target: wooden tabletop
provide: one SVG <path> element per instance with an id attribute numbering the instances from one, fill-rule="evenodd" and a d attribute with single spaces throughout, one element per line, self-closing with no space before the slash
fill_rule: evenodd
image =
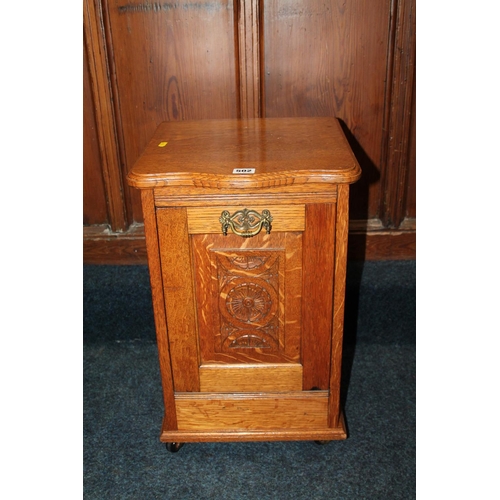
<path id="1" fill-rule="evenodd" d="M 353 183 L 361 176 L 360 167 L 350 148 L 337 119 L 325 117 L 312 118 L 267 118 L 248 120 L 214 120 L 166 122 L 159 125 L 152 139 L 128 175 L 128 181 L 131 186 L 146 189 L 163 186 L 190 186 L 220 188 L 224 187 L 239 188 L 269 187 L 299 183 Z"/>

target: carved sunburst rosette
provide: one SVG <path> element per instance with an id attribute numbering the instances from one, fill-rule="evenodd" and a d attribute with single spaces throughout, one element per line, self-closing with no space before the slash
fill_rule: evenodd
<path id="1" fill-rule="evenodd" d="M 228 228 L 231 228 L 234 234 L 238 235 L 245 238 L 252 237 L 258 234 L 264 226 L 266 233 L 270 235 L 271 227 L 271 223 L 273 219 L 269 210 L 264 209 L 261 214 L 254 210 L 245 209 L 236 211 L 232 216 L 229 211 L 225 210 L 222 212 L 219 220 L 222 226 L 222 231 L 223 235 L 227 235 Z"/>
<path id="2" fill-rule="evenodd" d="M 226 317 L 229 322 L 239 328 L 250 328 L 263 327 L 273 318 L 276 313 L 278 305 L 278 299 L 275 291 L 271 284 L 260 278 L 254 277 L 250 278 L 236 277 L 225 284 L 220 293 L 220 311 L 222 315 Z"/>
<path id="3" fill-rule="evenodd" d="M 226 297 L 226 306 L 230 314 L 240 322 L 256 324 L 262 322 L 267 316 L 271 308 L 273 302 L 268 290 L 259 284 L 248 282 L 243 282 L 238 284 L 229 290 Z"/>

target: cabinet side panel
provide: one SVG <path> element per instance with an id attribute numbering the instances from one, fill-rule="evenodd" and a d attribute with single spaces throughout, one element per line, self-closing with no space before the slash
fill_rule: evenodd
<path id="1" fill-rule="evenodd" d="M 331 334 L 332 329 L 333 263 L 335 216 L 335 204 L 308 204 L 306 208 L 306 229 L 304 234 L 303 253 L 303 287 L 302 326 L 302 357 L 304 369 L 303 376 L 303 390 L 322 389 L 328 389 L 329 385 Z"/>
<path id="2" fill-rule="evenodd" d="M 329 408 L 329 427 L 337 427 L 339 422 L 340 414 L 340 388 L 344 315 L 346 280 L 347 254 L 348 231 L 349 221 L 348 207 L 349 197 L 349 185 L 339 185 L 337 209 L 337 219 L 335 236 L 336 240 L 335 247 L 335 267 L 334 290 L 333 329 L 331 356 L 331 364 Z"/>
<path id="3" fill-rule="evenodd" d="M 165 313 L 165 307 L 161 272 L 160 257 L 153 194 L 151 190 L 142 190 L 141 195 L 147 248 L 148 264 L 150 279 L 158 349 L 164 399 L 165 412 L 164 427 L 173 430 L 177 430 L 177 425 L 171 364 L 167 333 L 167 327 Z"/>
<path id="4" fill-rule="evenodd" d="M 175 391 L 190 392 L 195 392 L 199 391 L 197 328 L 189 238 L 187 227 L 187 215 L 185 209 L 168 208 L 170 209 L 157 209 L 157 218 L 163 282 L 168 330 L 169 345 L 172 358 L 172 363 Z"/>

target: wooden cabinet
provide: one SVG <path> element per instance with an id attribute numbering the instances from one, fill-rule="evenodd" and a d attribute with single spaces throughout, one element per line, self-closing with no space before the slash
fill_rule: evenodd
<path id="1" fill-rule="evenodd" d="M 336 118 L 265 118 L 244 120 L 211 120 L 162 123 L 127 177 L 129 184 L 141 190 L 165 407 L 161 438 L 163 442 L 262 440 L 329 440 L 346 438 L 339 398 L 347 244 L 349 184 L 359 179 L 361 171 Z"/>

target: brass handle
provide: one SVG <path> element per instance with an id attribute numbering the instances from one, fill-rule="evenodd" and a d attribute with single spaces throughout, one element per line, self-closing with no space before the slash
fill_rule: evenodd
<path id="1" fill-rule="evenodd" d="M 262 214 L 260 214 L 254 210 L 245 209 L 236 211 L 232 216 L 229 211 L 225 210 L 221 213 L 220 221 L 222 225 L 222 231 L 223 235 L 227 235 L 227 231 L 230 226 L 234 234 L 246 238 L 256 236 L 261 230 L 263 226 L 266 230 L 266 234 L 270 234 L 271 228 L 271 223 L 273 219 L 269 210 L 262 210 Z"/>

